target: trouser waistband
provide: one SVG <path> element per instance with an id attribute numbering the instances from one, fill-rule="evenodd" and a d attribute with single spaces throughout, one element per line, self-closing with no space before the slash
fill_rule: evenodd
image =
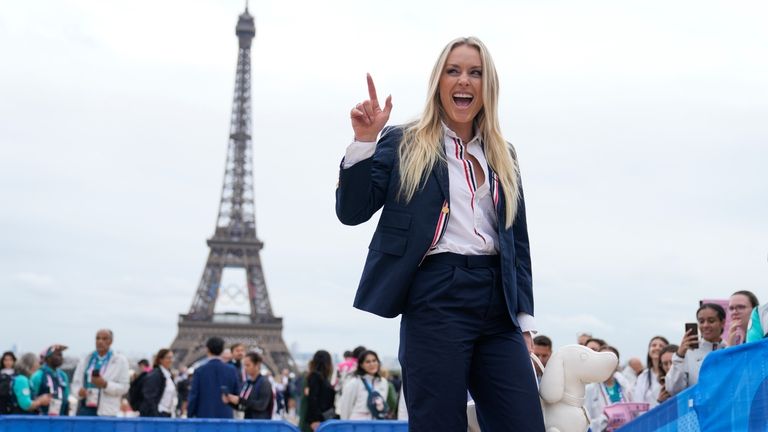
<path id="1" fill-rule="evenodd" d="M 454 253 L 446 252 L 430 255 L 428 255 L 424 260 L 423 264 L 446 264 L 459 267 L 472 268 L 479 268 L 500 267 L 500 259 L 499 255 L 462 255 Z"/>

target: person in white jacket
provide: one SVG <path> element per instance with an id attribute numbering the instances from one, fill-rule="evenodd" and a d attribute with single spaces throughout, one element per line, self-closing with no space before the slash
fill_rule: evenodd
<path id="1" fill-rule="evenodd" d="M 672 366 L 666 376 L 665 385 L 667 392 L 673 396 L 698 382 L 699 370 L 704 359 L 710 352 L 728 347 L 722 339 L 726 316 L 725 311 L 720 305 L 712 303 L 705 303 L 699 307 L 696 314 L 701 337 L 697 334 L 692 334 L 690 330 L 685 333 L 677 352 L 672 357 Z M 691 347 L 692 343 L 695 347 Z"/>
<path id="2" fill-rule="evenodd" d="M 380 362 L 378 356 L 374 351 L 367 350 L 362 353 L 358 359 L 357 366 L 353 379 L 349 380 L 343 387 L 342 394 L 338 404 L 337 410 L 342 420 L 371 420 L 375 418 L 368 406 L 369 394 L 368 387 L 377 392 L 386 400 L 389 389 L 389 384 L 387 380 L 380 375 Z"/>
<path id="3" fill-rule="evenodd" d="M 659 382 L 659 378 L 661 370 L 660 359 L 660 353 L 669 343 L 667 339 L 662 336 L 655 336 L 650 341 L 648 347 L 646 367 L 638 376 L 634 384 L 633 397 L 633 402 L 641 402 L 648 403 L 651 409 L 658 404 L 658 399 L 661 389 L 661 385 Z"/>
<path id="4" fill-rule="evenodd" d="M 71 388 L 72 392 L 78 399 L 77 416 L 116 416 L 120 411 L 122 397 L 129 391 L 129 363 L 125 356 L 114 352 L 110 349 L 113 339 L 112 330 L 102 329 L 96 333 L 96 350 L 82 358 L 74 372 Z"/>
<path id="5" fill-rule="evenodd" d="M 613 375 L 603 382 L 588 384 L 585 389 L 584 403 L 591 419 L 590 428 L 591 432 L 600 432 L 606 430 L 609 420 L 603 412 L 606 407 L 615 403 L 624 402 L 632 402 L 632 386 L 624 375 L 620 371 L 615 371 Z M 598 351 L 611 351 L 619 358 L 619 353 L 617 349 L 611 346 L 604 346 Z"/>

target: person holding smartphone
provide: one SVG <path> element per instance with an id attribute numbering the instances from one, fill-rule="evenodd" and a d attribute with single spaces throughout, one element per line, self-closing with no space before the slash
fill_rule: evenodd
<path id="1" fill-rule="evenodd" d="M 698 382 L 699 370 L 704 359 L 710 352 L 727 347 L 727 345 L 722 339 L 725 321 L 725 311 L 720 305 L 712 303 L 703 303 L 696 312 L 697 325 L 686 324 L 684 336 L 677 351 L 672 357 L 672 366 L 666 376 L 665 387 L 668 393 L 673 396 Z"/>
<path id="2" fill-rule="evenodd" d="M 666 376 L 672 365 L 672 357 L 679 347 L 678 345 L 672 344 L 663 348 L 660 354 L 660 358 L 661 374 L 658 378 L 658 381 L 661 386 L 661 390 L 657 399 L 658 402 L 661 403 L 672 397 L 665 389 Z"/>
<path id="3" fill-rule="evenodd" d="M 116 416 L 120 411 L 122 397 L 128 392 L 130 378 L 128 361 L 125 356 L 112 350 L 113 332 L 108 329 L 99 329 L 96 334 L 96 350 L 81 359 L 73 375 L 71 391 L 78 399 L 77 416 Z"/>

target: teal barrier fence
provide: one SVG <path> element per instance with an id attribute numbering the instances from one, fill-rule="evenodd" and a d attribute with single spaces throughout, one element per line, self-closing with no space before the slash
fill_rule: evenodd
<path id="1" fill-rule="evenodd" d="M 300 432 L 295 426 L 283 421 L 249 420 L 191 419 L 133 418 L 60 417 L 23 416 L 0 416 L 0 432 Z"/>
<path id="2" fill-rule="evenodd" d="M 760 341 L 713 352 L 706 357 L 702 365 L 698 384 L 684 391 L 618 430 L 621 432 L 672 432 L 727 431 L 764 432 L 768 431 L 768 338 Z"/>

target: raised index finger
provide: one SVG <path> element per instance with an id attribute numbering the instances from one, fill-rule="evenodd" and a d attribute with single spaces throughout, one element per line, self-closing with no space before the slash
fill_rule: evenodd
<path id="1" fill-rule="evenodd" d="M 368 72 L 367 75 L 367 81 L 369 96 L 370 99 L 374 108 L 378 108 L 379 106 L 376 90 L 373 80 L 370 74 Z"/>

